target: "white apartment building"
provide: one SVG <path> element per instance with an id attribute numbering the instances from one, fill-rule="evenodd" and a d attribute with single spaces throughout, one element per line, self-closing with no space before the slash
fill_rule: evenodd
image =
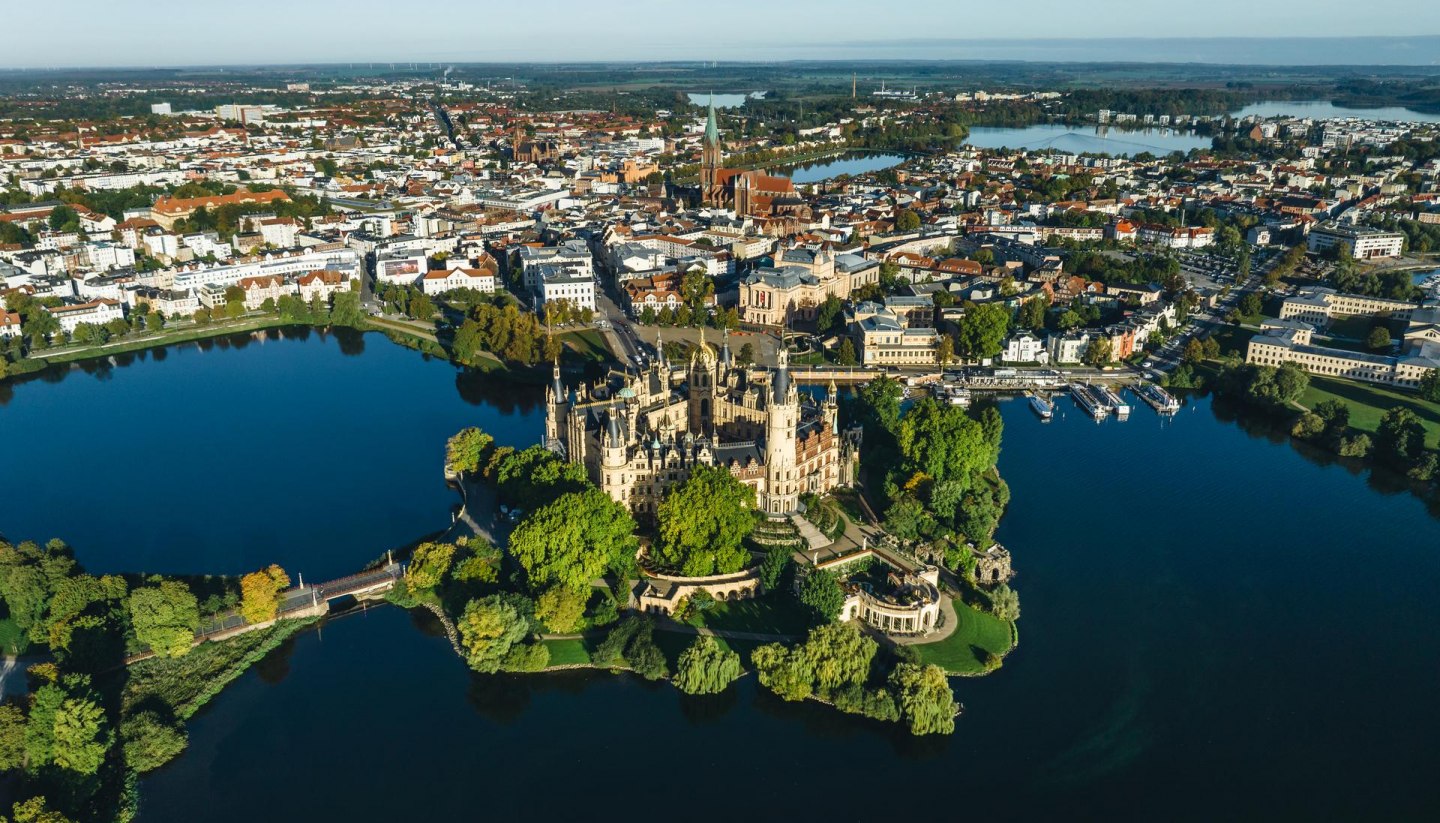
<path id="1" fill-rule="evenodd" d="M 387 284 L 409 286 L 417 285 L 428 271 L 428 258 L 423 252 L 405 249 L 396 249 L 378 253 L 376 261 L 376 274 L 377 282 Z"/>
<path id="2" fill-rule="evenodd" d="M 1341 244 L 1348 244 L 1353 257 L 1360 260 L 1400 256 L 1403 252 L 1405 238 L 1402 233 L 1381 231 L 1359 227 L 1342 227 L 1335 224 L 1325 224 L 1311 229 L 1308 240 L 1308 250 L 1312 253 L 1321 253 Z"/>
<path id="3" fill-rule="evenodd" d="M 1001 356 L 1006 363 L 1028 363 L 1045 364 L 1049 362 L 1049 354 L 1044 340 L 1028 332 L 1021 332 L 1011 336 L 1006 342 Z"/>
<path id="4" fill-rule="evenodd" d="M 498 288 L 494 269 L 456 267 L 446 270 L 426 272 L 421 282 L 422 291 L 428 295 L 436 295 L 459 289 L 471 289 L 483 293 L 492 293 Z"/>
<path id="5" fill-rule="evenodd" d="M 525 289 L 533 291 L 539 290 L 543 273 L 563 272 L 569 275 L 582 276 L 593 280 L 594 275 L 593 258 L 587 245 L 581 240 L 572 240 L 555 247 L 521 246 L 519 251 L 522 268 L 522 281 Z"/>
<path id="6" fill-rule="evenodd" d="M 122 305 L 118 300 L 103 298 L 83 303 L 65 305 L 47 309 L 57 322 L 62 330 L 67 333 L 73 333 L 76 327 L 82 323 L 88 323 L 92 325 L 103 325 L 113 320 L 124 320 L 124 313 Z"/>
<path id="7" fill-rule="evenodd" d="M 542 267 L 539 286 L 536 292 L 538 300 L 537 306 L 541 307 L 548 302 L 561 299 L 569 301 L 575 308 L 595 310 L 596 306 L 596 281 L 592 274 L 578 274 L 559 267 L 554 268 Z"/>

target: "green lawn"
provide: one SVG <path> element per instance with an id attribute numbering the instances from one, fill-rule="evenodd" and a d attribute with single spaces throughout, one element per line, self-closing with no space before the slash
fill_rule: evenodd
<path id="1" fill-rule="evenodd" d="M 798 635 L 804 635 L 814 623 L 808 608 L 787 592 L 773 592 L 758 599 L 718 602 L 711 608 L 703 613 L 705 626 L 716 630 Z"/>
<path id="2" fill-rule="evenodd" d="M 1253 330 L 1228 324 L 1224 324 L 1216 328 L 1212 335 L 1218 343 L 1222 354 L 1237 350 L 1243 359 L 1247 350 L 1249 339 L 1259 332 Z"/>
<path id="3" fill-rule="evenodd" d="M 590 642 L 581 638 L 574 639 L 551 639 L 542 641 L 550 651 L 550 666 L 582 664 L 587 664 L 591 662 L 590 649 Z"/>
<path id="4" fill-rule="evenodd" d="M 602 332 L 592 329 L 566 332 L 557 335 L 558 339 L 569 348 L 584 359 L 595 361 L 604 361 L 610 359 L 611 352 Z"/>
<path id="5" fill-rule="evenodd" d="M 1321 401 L 1336 398 L 1350 407 L 1350 427 L 1374 434 L 1384 413 L 1394 406 L 1405 406 L 1415 412 L 1423 422 L 1428 433 L 1427 442 L 1433 447 L 1440 443 L 1440 404 L 1425 401 L 1412 393 L 1360 382 L 1316 376 L 1312 376 L 1310 385 L 1300 402 L 1308 408 L 1312 408 Z"/>
<path id="6" fill-rule="evenodd" d="M 976 674 L 984 671 L 979 649 L 995 655 L 1005 655 L 1012 646 L 1012 630 L 1010 624 L 956 600 L 954 604 L 959 624 L 954 633 L 942 641 L 915 646 L 923 662 L 938 664 L 952 674 Z"/>

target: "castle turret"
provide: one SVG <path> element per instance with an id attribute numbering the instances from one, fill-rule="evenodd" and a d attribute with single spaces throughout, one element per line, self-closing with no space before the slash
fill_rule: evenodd
<path id="1" fill-rule="evenodd" d="M 566 449 L 562 439 L 562 432 L 567 432 L 565 419 L 568 415 L 569 407 L 561 376 L 558 358 L 554 364 L 552 384 L 547 388 L 545 428 L 545 446 L 553 451 L 564 454 Z"/>
<path id="2" fill-rule="evenodd" d="M 829 383 L 823 407 L 824 418 L 827 426 L 833 434 L 838 432 L 838 388 L 833 378 Z"/>
<path id="3" fill-rule="evenodd" d="M 766 513 L 773 515 L 789 514 L 798 508 L 799 480 L 797 469 L 796 436 L 799 419 L 799 407 L 798 390 L 791 380 L 788 371 L 788 354 L 782 347 L 777 353 L 777 367 L 772 379 L 772 392 L 768 407 L 765 443 L 766 475 L 766 488 L 763 503 Z"/>

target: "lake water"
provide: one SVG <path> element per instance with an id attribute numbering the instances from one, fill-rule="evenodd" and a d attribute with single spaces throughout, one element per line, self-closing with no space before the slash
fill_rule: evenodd
<path id="1" fill-rule="evenodd" d="M 0 384 L 0 430 L 5 436 L 5 469 L 0 472 L 0 532 L 12 540 L 62 538 L 71 544 L 91 572 L 240 573 L 274 562 L 315 582 L 351 572 L 384 551 L 449 525 L 454 498 L 441 475 L 445 437 L 466 425 L 481 425 L 516 446 L 535 443 L 542 424 L 534 390 L 515 390 L 390 343 L 380 335 L 331 335 L 299 329 L 226 338 L 126 356 L 116 366 L 104 361 L 56 370 L 19 384 Z"/>
<path id="2" fill-rule="evenodd" d="M 1098 126 L 1077 127 L 1060 124 L 1038 124 L 1025 127 L 973 127 L 965 143 L 982 148 L 1002 148 L 1040 150 L 1049 149 L 1071 153 L 1102 153 L 1117 156 L 1130 156 L 1147 152 L 1157 155 L 1164 155 L 1175 151 L 1186 152 L 1196 148 L 1210 148 L 1211 138 L 1186 131 L 1154 129 L 1142 130 L 1123 130 Z"/>
<path id="3" fill-rule="evenodd" d="M 1325 820 L 1434 819 L 1440 808 L 1440 704 L 1432 696 L 1440 671 L 1440 524 L 1411 493 L 1234 423 L 1201 398 L 1166 423 L 1141 405 L 1130 421 L 1095 424 L 1064 400 L 1053 423 L 1041 424 L 1021 401 L 1002 404 L 1007 424 L 1001 467 L 1014 496 L 998 537 L 1015 552 L 1023 610 L 1019 647 L 995 676 L 953 681 L 967 711 L 953 736 L 928 740 L 812 705 L 785 705 L 746 680 L 723 696 L 699 701 L 631 678 L 589 673 L 520 677 L 472 675 L 428 626 L 393 607 L 372 608 L 300 635 L 227 690 L 192 722 L 190 750 L 141 784 L 143 823 L 251 820 L 257 791 L 279 821 L 411 819 L 421 807 L 426 820 L 610 818 L 680 808 L 702 817 L 880 819 L 905 802 L 983 819 Z M 347 342 L 316 336 L 183 350 L 125 367 L 16 386 L 0 407 L 9 460 L 0 499 L 8 535 L 69 536 L 88 565 L 124 569 L 135 531 L 155 565 L 242 570 L 269 558 L 228 533 L 263 530 L 288 566 L 345 569 L 446 520 L 452 497 L 438 481 L 441 442 L 458 426 L 477 423 L 515 445 L 537 441 L 542 421 L 522 400 L 534 390 L 476 392 L 450 368 L 373 336 Z M 308 502 L 264 513 L 246 508 L 295 494 Z M 202 557 L 168 544 L 171 535 L 202 540 Z"/>
<path id="4" fill-rule="evenodd" d="M 1440 121 L 1440 114 L 1418 112 L 1402 107 L 1358 108 L 1338 106 L 1329 101 L 1272 101 L 1251 104 L 1231 114 L 1238 119 L 1249 116 L 1270 117 L 1288 117 L 1322 119 L 1352 117 L 1373 120 L 1434 123 Z"/>
<path id="5" fill-rule="evenodd" d="M 716 108 L 738 108 L 743 106 L 747 99 L 763 99 L 768 92 L 762 91 L 746 93 L 713 94 L 713 101 Z M 709 91 L 701 93 L 688 93 L 689 100 L 693 105 L 708 106 L 712 99 L 712 95 Z"/>
<path id="6" fill-rule="evenodd" d="M 905 155 L 860 151 L 854 151 L 816 161 L 790 166 L 781 166 L 768 170 L 773 173 L 790 177 L 795 184 L 803 184 L 820 182 L 844 175 L 858 175 L 881 170 L 899 165 L 906 160 Z"/>

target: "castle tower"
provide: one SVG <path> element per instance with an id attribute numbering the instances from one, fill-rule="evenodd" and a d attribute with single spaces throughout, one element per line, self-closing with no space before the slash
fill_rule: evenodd
<path id="1" fill-rule="evenodd" d="M 718 174 L 723 162 L 723 153 L 720 141 L 712 93 L 708 109 L 707 121 L 702 144 L 701 165 L 701 189 L 702 205 L 711 206 L 719 206 Z"/>
<path id="2" fill-rule="evenodd" d="M 607 411 L 606 420 L 606 431 L 601 451 L 601 485 L 604 492 L 617 502 L 628 505 L 628 488 L 625 482 L 625 469 L 627 464 L 626 447 L 621 428 L 619 406 L 613 403 Z"/>
<path id="3" fill-rule="evenodd" d="M 832 433 L 838 436 L 838 388 L 833 378 L 829 384 L 823 407 L 824 417 L 827 426 Z"/>
<path id="4" fill-rule="evenodd" d="M 788 354 L 782 347 L 777 353 L 777 368 L 772 379 L 771 396 L 767 411 L 767 421 L 765 443 L 766 480 L 766 493 L 762 502 L 767 513 L 773 516 L 792 513 L 798 508 L 799 482 L 797 469 L 796 436 L 799 419 L 799 405 L 798 390 L 791 380 L 788 371 Z"/>
<path id="5" fill-rule="evenodd" d="M 554 362 L 552 383 L 547 389 L 546 397 L 545 444 L 547 448 L 563 454 L 564 450 L 561 435 L 566 423 L 565 419 L 568 408 L 558 359 Z"/>
<path id="6" fill-rule="evenodd" d="M 689 432 L 699 434 L 708 434 L 714 430 L 714 417 L 719 379 L 718 363 L 714 350 L 705 340 L 705 331 L 702 325 L 698 345 L 692 354 L 687 378 L 689 389 Z"/>

